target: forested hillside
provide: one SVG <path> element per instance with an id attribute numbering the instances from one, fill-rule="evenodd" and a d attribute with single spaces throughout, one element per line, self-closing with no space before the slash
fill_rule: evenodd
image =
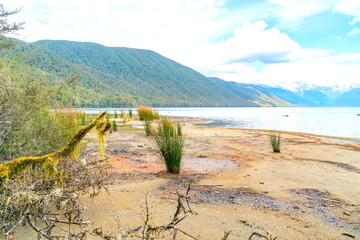
<path id="1" fill-rule="evenodd" d="M 95 92 L 105 97 L 105 102 L 98 106 L 115 106 L 110 96 L 125 97 L 126 101 L 118 101 L 123 106 L 131 106 L 142 104 L 157 106 L 257 106 L 251 102 L 241 98 L 224 89 L 221 89 L 204 76 L 197 72 L 162 56 L 152 51 L 127 48 L 111 48 L 103 46 L 99 44 L 62 41 L 38 41 L 32 49 L 37 51 L 28 55 L 32 57 L 29 62 L 32 66 L 40 68 L 47 71 L 51 71 L 56 74 L 63 75 L 60 69 L 52 69 L 51 65 L 56 64 L 46 65 L 49 61 L 45 58 L 56 59 L 61 63 L 56 68 L 62 68 L 69 72 L 70 68 L 72 73 L 80 72 L 81 76 L 78 81 L 80 86 Z M 51 51 L 41 50 L 40 46 L 46 48 Z M 84 101 L 79 105 L 89 105 Z"/>
<path id="2" fill-rule="evenodd" d="M 64 76 L 64 72 L 74 74 L 80 72 L 79 84 L 82 88 L 82 96 L 78 96 L 75 105 L 88 106 L 112 106 L 116 105 L 131 106 L 142 104 L 156 106 L 247 106 L 276 105 L 286 105 L 285 101 L 279 101 L 278 97 L 274 100 L 270 99 L 276 95 L 266 96 L 265 89 L 262 96 L 263 100 L 257 101 L 258 92 L 249 98 L 252 94 L 252 89 L 248 88 L 244 90 L 249 94 L 245 95 L 238 94 L 234 91 L 216 82 L 189 68 L 149 50 L 136 49 L 117 47 L 106 47 L 101 44 L 66 41 L 43 40 L 33 43 L 37 46 L 30 47 L 34 52 L 29 54 L 32 58 L 29 62 L 32 66 Z M 99 99 L 105 99 L 97 103 L 92 97 L 82 99 L 86 94 L 85 89 L 89 89 L 89 93 L 97 95 Z M 47 64 L 54 59 L 60 62 L 55 69 L 51 68 L 55 63 Z M 66 69 L 63 73 L 60 68 Z M 43 50 L 40 46 L 48 50 Z"/>

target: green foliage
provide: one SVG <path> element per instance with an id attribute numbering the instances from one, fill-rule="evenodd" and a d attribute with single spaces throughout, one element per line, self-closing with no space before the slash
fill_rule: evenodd
<path id="1" fill-rule="evenodd" d="M 124 118 L 125 115 L 123 109 L 121 108 L 120 118 Z"/>
<path id="2" fill-rule="evenodd" d="M 0 61 L 0 123 L 0 142 L 0 161 L 6 162 L 12 159 L 24 156 L 40 156 L 54 151 L 64 145 L 73 134 L 78 130 L 78 126 L 74 112 L 65 112 L 55 105 L 51 105 L 52 99 L 58 91 L 59 87 L 46 86 L 44 77 L 40 72 L 36 71 L 20 61 L 22 56 L 9 51 L 5 51 L 1 56 Z"/>
<path id="3" fill-rule="evenodd" d="M 114 118 L 118 118 L 118 115 L 115 108 L 114 110 Z"/>
<path id="4" fill-rule="evenodd" d="M 45 40 L 31 44 L 20 42 L 15 51 L 25 52 L 27 56 L 24 61 L 34 69 L 41 71 L 47 78 L 52 79 L 51 84 L 56 85 L 71 76 L 79 74 L 76 84 L 72 84 L 70 88 L 57 94 L 56 100 L 72 104 L 76 107 L 107 107 L 114 106 L 133 107 L 138 105 L 165 106 L 258 106 L 252 98 L 259 96 L 266 99 L 260 102 L 280 103 L 278 98 L 272 101 L 275 96 L 266 96 L 265 89 L 259 90 L 254 88 L 229 86 L 212 81 L 199 73 L 151 51 L 125 48 L 108 48 L 99 44 L 62 41 L 51 41 Z"/>
<path id="5" fill-rule="evenodd" d="M 96 126 L 103 136 L 108 129 L 108 124 L 98 128 L 99 125 L 103 125 L 102 119 L 106 113 L 103 113 L 94 121 L 87 126 L 78 131 L 62 149 L 53 153 L 39 157 L 27 157 L 16 159 L 0 165 L 0 232 L 5 234 L 6 240 L 22 222 L 29 224 L 31 228 L 38 233 L 39 239 L 64 239 L 64 236 L 54 237 L 52 230 L 57 227 L 64 229 L 54 223 L 64 222 L 69 226 L 69 238 L 76 235 L 70 229 L 71 224 L 81 224 L 83 210 L 78 201 L 78 196 L 89 192 L 90 196 L 95 196 L 99 190 L 103 187 L 106 179 L 106 173 L 102 167 L 96 162 L 92 162 L 90 168 L 85 161 L 79 161 L 74 157 L 81 141 L 90 130 Z M 76 218 L 76 223 L 72 220 Z M 38 225 L 43 225 L 40 229 Z"/>
<path id="6" fill-rule="evenodd" d="M 280 153 L 280 132 L 278 135 L 274 132 L 271 132 L 269 136 L 271 145 L 273 149 L 273 152 Z"/>
<path id="7" fill-rule="evenodd" d="M 130 119 L 132 119 L 133 115 L 131 107 L 129 110 L 129 114 L 128 114 Z"/>
<path id="8" fill-rule="evenodd" d="M 179 122 L 176 124 L 177 130 L 177 132 L 179 136 L 180 136 L 184 135 L 182 133 L 182 128 L 180 123 Z"/>
<path id="9" fill-rule="evenodd" d="M 30 167 L 50 168 L 54 171 L 49 175 L 51 176 L 56 172 L 56 168 L 54 168 L 58 163 L 62 159 L 68 158 L 74 155 L 81 141 L 90 130 L 95 127 L 97 128 L 99 134 L 103 136 L 109 129 L 112 125 L 105 124 L 102 120 L 106 112 L 100 114 L 96 120 L 92 122 L 87 126 L 78 131 L 67 143 L 63 148 L 50 154 L 45 155 L 38 157 L 25 157 L 12 160 L 0 165 L 0 186 L 4 180 L 8 180 L 14 177 L 18 177 L 26 170 Z"/>
<path id="10" fill-rule="evenodd" d="M 42 40 L 34 44 L 46 48 L 62 57 L 61 61 L 67 60 L 68 68 L 64 63 L 62 68 L 69 70 L 75 66 L 73 64 L 81 68 L 82 75 L 79 79 L 79 84 L 88 89 L 96 89 L 111 96 L 107 101 L 107 104 L 114 101 L 114 96 L 118 95 L 123 96 L 127 105 L 121 104 L 116 104 L 121 106 L 138 105 L 168 106 L 256 106 L 256 105 L 227 90 L 212 82 L 206 77 L 195 71 L 176 62 L 166 58 L 152 51 L 136 49 L 115 47 L 106 47 L 102 45 L 94 43 L 87 43 L 64 41 Z M 43 66 L 47 64 L 47 61 L 42 61 L 33 66 Z M 41 55 L 49 58 L 50 53 L 42 54 Z M 103 104 L 102 100 L 96 102 L 98 105 Z M 44 52 L 40 47 L 35 51 Z M 85 94 L 89 97 L 94 98 L 89 94 Z M 93 84 L 92 88 L 88 87 Z M 96 95 L 99 96 L 98 90 Z M 59 69 L 59 73 L 63 70 Z"/>
<path id="11" fill-rule="evenodd" d="M 153 135 L 153 133 L 151 121 L 147 120 L 145 120 L 144 124 L 144 128 L 147 136 Z"/>
<path id="12" fill-rule="evenodd" d="M 160 157 L 166 166 L 168 173 L 180 173 L 182 156 L 183 148 L 183 139 L 181 135 L 179 135 L 178 128 L 166 118 L 163 118 L 159 124 L 157 129 L 154 133 L 153 139 L 158 150 L 160 154 Z M 181 125 L 180 128 L 181 130 Z"/>
<path id="13" fill-rule="evenodd" d="M 85 112 L 80 112 L 80 115 L 79 116 L 81 120 L 80 124 L 82 125 L 86 125 L 86 116 Z"/>
<path id="14" fill-rule="evenodd" d="M 118 129 L 118 127 L 116 121 L 117 120 L 113 120 L 112 125 L 112 129 L 115 133 Z"/>

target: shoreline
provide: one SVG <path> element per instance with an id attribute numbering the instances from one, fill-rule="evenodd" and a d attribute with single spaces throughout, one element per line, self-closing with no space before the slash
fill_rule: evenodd
<path id="1" fill-rule="evenodd" d="M 212 122 L 212 120 L 184 118 L 170 118 L 172 117 L 168 118 L 175 122 L 185 123 L 185 124 L 189 126 L 200 127 L 218 128 L 223 129 L 221 128 L 230 129 L 237 129 L 247 131 L 257 131 L 262 132 L 260 131 L 267 132 L 276 132 L 290 134 L 302 136 L 300 135 L 311 135 L 315 137 L 328 138 L 343 140 L 354 141 L 360 141 L 360 136 L 359 138 L 355 137 L 348 137 L 334 136 L 317 134 L 313 133 L 303 132 L 290 131 L 282 130 L 259 129 L 247 128 L 229 127 L 223 126 L 200 126 L 195 124 L 198 123 L 208 123 Z"/>

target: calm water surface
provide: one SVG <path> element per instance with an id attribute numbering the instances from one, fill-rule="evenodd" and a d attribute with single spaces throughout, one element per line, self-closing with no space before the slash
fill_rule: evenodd
<path id="1" fill-rule="evenodd" d="M 312 108 L 298 107 L 250 108 L 239 108 L 157 108 L 160 114 L 172 117 L 200 119 L 210 120 L 210 122 L 205 124 L 195 124 L 202 126 L 212 126 L 257 129 L 279 130 L 318 134 L 323 135 L 343 137 L 360 138 L 360 108 Z M 101 111 L 100 109 L 84 109 L 89 113 L 97 113 Z M 118 114 L 121 111 L 117 110 Z"/>

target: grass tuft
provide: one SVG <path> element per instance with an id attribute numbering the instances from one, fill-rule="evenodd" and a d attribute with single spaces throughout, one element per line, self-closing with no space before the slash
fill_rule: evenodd
<path id="1" fill-rule="evenodd" d="M 280 132 L 278 135 L 274 132 L 271 132 L 269 136 L 271 145 L 272 145 L 273 151 L 273 152 L 280 153 Z"/>
<path id="2" fill-rule="evenodd" d="M 144 127 L 145 131 L 147 136 L 153 135 L 153 133 L 151 121 L 145 120 Z"/>
<path id="3" fill-rule="evenodd" d="M 143 121 L 148 120 L 150 121 L 156 119 L 160 119 L 160 117 L 158 111 L 153 111 L 151 107 L 142 106 L 138 106 L 137 111 L 141 121 L 142 119 Z"/>
<path id="4" fill-rule="evenodd" d="M 117 132 L 118 128 L 116 121 L 117 120 L 113 120 L 112 125 L 112 130 L 115 132 Z"/>
<path id="5" fill-rule="evenodd" d="M 179 127 L 170 122 L 167 118 L 163 118 L 159 124 L 157 131 L 154 132 L 154 140 L 155 144 L 159 151 L 161 160 L 163 161 L 167 168 L 167 172 L 176 174 L 180 173 L 181 163 L 183 148 L 183 139 L 181 135 L 179 135 Z M 181 125 L 180 130 L 181 132 Z"/>

